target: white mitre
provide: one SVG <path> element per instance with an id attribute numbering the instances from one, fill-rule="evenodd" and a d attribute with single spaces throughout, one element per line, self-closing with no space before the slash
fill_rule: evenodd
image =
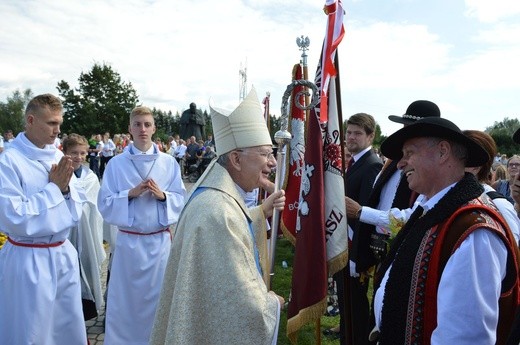
<path id="1" fill-rule="evenodd" d="M 263 115 L 263 111 L 254 88 L 253 87 L 247 96 L 234 111 L 230 112 L 210 106 L 213 131 L 217 153 L 220 155 L 227 153 L 235 149 L 259 146 L 268 145 L 272 145 L 272 141 Z"/>

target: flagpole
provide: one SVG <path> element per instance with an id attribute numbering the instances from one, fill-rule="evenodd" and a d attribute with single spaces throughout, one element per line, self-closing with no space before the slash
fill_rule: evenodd
<path id="1" fill-rule="evenodd" d="M 274 138 L 277 145 L 277 162 L 274 186 L 274 194 L 281 189 L 281 183 L 283 183 L 283 179 L 281 178 L 282 164 L 285 164 L 285 160 L 286 146 L 290 141 L 292 137 L 290 133 L 287 131 L 288 125 L 288 115 L 286 110 L 284 113 L 284 102 L 282 99 L 281 125 L 281 129 L 275 133 Z M 275 208 L 273 211 L 270 243 L 270 253 L 269 257 L 270 261 L 270 279 L 269 286 L 272 287 L 272 285 L 274 274 L 275 252 L 280 218 L 280 211 Z"/>
<path id="2" fill-rule="evenodd" d="M 307 51 L 310 44 L 310 39 L 306 36 L 301 35 L 301 36 L 297 38 L 297 44 L 300 50 L 302 51 L 301 60 L 303 67 L 303 79 L 308 81 L 308 68 Z M 321 345 L 321 318 L 317 318 L 315 326 L 315 333 L 316 345 Z M 310 102 L 308 91 L 305 97 L 305 105 L 309 104 L 309 100 Z M 305 110 L 305 120 L 307 121 L 309 117 L 310 110 Z"/>
<path id="3" fill-rule="evenodd" d="M 344 325 L 346 340 L 346 344 L 353 344 L 353 315 L 351 299 L 350 278 L 350 266 L 348 262 L 344 269 L 345 273 L 345 281 L 343 301 L 345 308 L 345 320 Z M 342 113 L 341 92 L 339 78 L 335 78 L 336 94 L 336 101 L 338 113 L 338 120 L 340 124 L 341 132 L 340 131 L 341 151 L 341 156 L 343 172 L 345 171 L 345 157 L 344 133 Z M 339 60 L 338 51 L 336 50 L 334 62 L 336 73 L 339 77 Z M 343 174 L 343 178 L 345 179 L 345 174 Z M 348 253 L 349 257 L 350 253 Z"/>
<path id="4" fill-rule="evenodd" d="M 308 80 L 308 70 L 307 51 L 310 44 L 310 39 L 306 36 L 301 35 L 301 36 L 297 38 L 296 42 L 300 50 L 302 51 L 301 60 L 303 67 L 303 78 L 304 80 Z M 308 93 L 305 98 L 305 104 L 308 105 L 310 101 Z M 308 109 L 306 112 L 306 120 L 308 119 L 309 111 Z"/>

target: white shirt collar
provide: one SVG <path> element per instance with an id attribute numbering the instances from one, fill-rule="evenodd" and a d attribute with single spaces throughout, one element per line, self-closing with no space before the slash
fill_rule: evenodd
<path id="1" fill-rule="evenodd" d="M 425 196 L 424 197 L 421 201 L 420 205 L 424 208 L 425 212 L 426 212 L 435 206 L 442 197 L 452 188 L 457 184 L 455 183 L 452 184 L 446 187 L 434 195 L 433 197 L 429 199 Z"/>
<path id="2" fill-rule="evenodd" d="M 368 147 L 356 154 L 351 157 L 354 159 L 354 163 L 358 161 L 364 154 L 370 150 L 371 150 L 372 146 L 368 146 Z"/>

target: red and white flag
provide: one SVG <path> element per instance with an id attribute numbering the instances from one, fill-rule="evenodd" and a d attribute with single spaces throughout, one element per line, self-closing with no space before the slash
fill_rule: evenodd
<path id="1" fill-rule="evenodd" d="M 301 179 L 299 210 L 296 228 L 296 245 L 293 266 L 291 297 L 288 308 L 287 335 L 293 342 L 296 338 L 296 332 L 304 325 L 318 319 L 324 314 L 327 304 L 327 282 L 328 274 L 332 274 L 345 267 L 347 260 L 347 223 L 344 198 L 343 163 L 341 145 L 341 123 L 338 110 L 339 95 L 335 94 L 338 75 L 332 77 L 329 89 L 327 122 L 321 123 L 321 103 L 311 110 L 307 125 L 303 172 Z M 322 80 L 321 60 L 316 75 L 315 84 L 320 87 Z"/>
<path id="2" fill-rule="evenodd" d="M 327 122 L 328 111 L 327 109 L 328 89 L 331 83 L 331 78 L 336 75 L 336 69 L 334 65 L 334 59 L 337 48 L 345 33 L 343 22 L 344 12 L 342 5 L 341 0 L 326 0 L 324 11 L 327 15 L 327 26 L 323 45 L 321 62 L 323 70 L 322 83 L 320 89 L 320 107 L 321 111 L 320 116 L 320 122 Z"/>
<path id="3" fill-rule="evenodd" d="M 268 128 L 270 128 L 270 93 L 268 92 L 262 102 L 264 105 L 264 119 L 266 122 Z"/>
<path id="4" fill-rule="evenodd" d="M 290 117 L 288 123 L 288 130 L 291 134 L 292 138 L 288 147 L 286 147 L 287 152 L 285 166 L 285 175 L 283 188 L 285 192 L 286 201 L 284 209 L 281 215 L 281 228 L 284 235 L 295 246 L 296 225 L 300 195 L 301 176 L 303 172 L 303 168 L 305 148 L 304 138 L 305 116 L 305 111 L 296 106 L 297 102 L 302 105 L 305 105 L 304 86 L 298 85 L 292 91 L 290 102 Z M 303 66 L 300 64 L 295 64 L 293 68 L 292 79 L 297 80 L 303 79 Z"/>

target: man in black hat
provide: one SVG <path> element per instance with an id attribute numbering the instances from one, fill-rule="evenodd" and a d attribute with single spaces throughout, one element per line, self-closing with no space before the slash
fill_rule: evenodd
<path id="1" fill-rule="evenodd" d="M 420 343 L 443 344 L 504 344 L 518 302 L 518 271 L 514 245 L 506 235 L 504 220 L 489 201 L 480 197 L 483 189 L 474 176 L 465 172 L 465 167 L 475 167 L 483 165 L 489 158 L 485 150 L 463 134 L 457 126 L 446 119 L 431 117 L 422 119 L 397 131 L 383 142 L 381 149 L 385 156 L 399 161 L 411 189 L 425 196 L 408 221 L 394 239 L 388 254 L 378 271 L 374 288 L 376 292 L 373 303 L 377 329 L 379 344 L 405 344 Z"/>

